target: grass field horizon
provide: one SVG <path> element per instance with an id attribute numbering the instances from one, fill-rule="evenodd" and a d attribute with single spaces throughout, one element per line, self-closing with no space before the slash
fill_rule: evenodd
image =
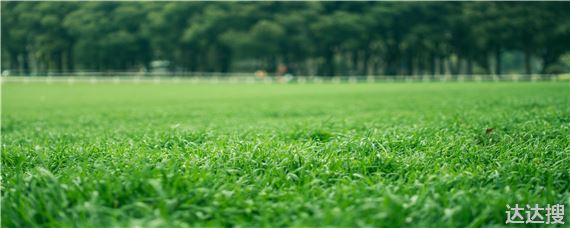
<path id="1" fill-rule="evenodd" d="M 506 204 L 570 204 L 570 82 L 440 83 L 284 84 L 124 84 L 2 83 L 1 137 L 2 141 L 2 227 L 46 226 L 50 227 L 87 226 L 280 226 L 479 227 L 487 225 L 504 225 Z"/>

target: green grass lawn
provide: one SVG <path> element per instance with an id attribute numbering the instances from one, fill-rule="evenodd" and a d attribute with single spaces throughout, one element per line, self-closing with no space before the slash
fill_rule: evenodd
<path id="1" fill-rule="evenodd" d="M 566 82 L 521 83 L 428 83 L 231 85 L 179 84 L 24 84 L 8 83 L 2 85 L 2 187 L 2 227 L 39 226 L 66 227 L 219 225 L 266 226 L 356 226 L 393 227 L 397 226 L 458 227 L 505 223 L 506 204 L 570 204 L 570 84 Z M 484 133 L 488 127 L 495 129 L 489 134 Z"/>

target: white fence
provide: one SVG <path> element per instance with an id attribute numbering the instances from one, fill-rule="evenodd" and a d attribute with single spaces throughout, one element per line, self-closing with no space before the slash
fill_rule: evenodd
<path id="1" fill-rule="evenodd" d="M 122 75 L 114 76 L 12 76 L 1 76 L 1 83 L 66 83 L 70 84 L 81 83 L 89 83 L 93 84 L 102 83 L 131 83 L 135 84 L 142 83 L 193 83 L 220 84 L 224 83 L 228 84 L 247 83 L 296 83 L 300 84 L 311 83 L 365 83 L 388 82 L 471 82 L 530 81 L 534 82 L 541 81 L 570 81 L 570 74 L 550 75 L 487 75 L 439 75 L 433 76 L 429 75 L 397 76 L 336 76 L 332 77 L 320 76 L 291 76 L 287 77 L 271 76 L 261 78 L 256 77 L 252 74 L 236 74 L 232 75 L 224 74 L 210 74 L 212 75 L 192 76 L 126 76 Z"/>

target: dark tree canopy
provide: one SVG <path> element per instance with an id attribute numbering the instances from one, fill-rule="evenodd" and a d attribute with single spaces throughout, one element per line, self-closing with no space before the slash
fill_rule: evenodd
<path id="1" fill-rule="evenodd" d="M 291 73 L 299 75 L 338 75 L 405 74 L 452 74 L 551 73 L 567 72 L 570 47 L 570 2 L 319 2 L 40 2 L 2 2 L 2 69 L 24 73 L 95 71 L 131 71 L 150 70 L 152 61 L 168 61 L 171 71 L 210 72 L 249 72 L 260 69 L 275 73 L 279 65 L 285 65 Z"/>

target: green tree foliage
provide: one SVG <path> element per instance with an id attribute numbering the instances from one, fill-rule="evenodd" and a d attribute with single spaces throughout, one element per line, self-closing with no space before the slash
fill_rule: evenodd
<path id="1" fill-rule="evenodd" d="M 137 71 L 149 68 L 152 60 L 168 60 L 173 71 L 218 72 L 252 71 L 259 69 L 275 72 L 278 64 L 285 64 L 291 73 L 302 75 L 343 75 L 396 74 L 417 75 L 492 73 L 501 74 L 505 72 L 534 73 L 556 73 L 562 71 L 560 58 L 570 52 L 570 2 L 423 2 L 419 3 L 355 2 L 250 2 L 246 3 L 224 2 L 2 2 L 2 68 L 25 73 L 88 71 Z M 504 62 L 506 53 L 519 55 L 524 61 L 514 69 Z"/>

